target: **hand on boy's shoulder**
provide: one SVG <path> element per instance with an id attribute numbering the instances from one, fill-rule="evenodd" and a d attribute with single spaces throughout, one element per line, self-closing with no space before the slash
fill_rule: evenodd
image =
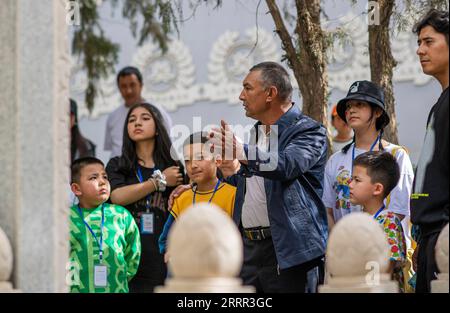
<path id="1" fill-rule="evenodd" d="M 181 203 L 188 200 L 191 201 L 192 201 L 193 194 L 193 190 L 191 186 L 189 189 L 185 189 L 178 197 L 173 200 L 173 206 L 179 205 Z"/>
<path id="2" fill-rule="evenodd" d="M 180 185 L 175 188 L 172 192 L 169 197 L 168 204 L 168 210 L 170 211 L 172 208 L 176 199 L 182 194 L 186 191 L 191 189 L 191 185 L 189 184 L 185 185 Z"/>

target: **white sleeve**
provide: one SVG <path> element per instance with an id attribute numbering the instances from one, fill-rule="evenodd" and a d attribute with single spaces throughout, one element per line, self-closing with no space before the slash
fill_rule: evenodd
<path id="1" fill-rule="evenodd" d="M 333 169 L 333 157 L 330 157 L 330 158 L 327 162 L 325 169 L 324 180 L 324 184 L 322 200 L 326 208 L 333 208 L 335 207 L 336 197 L 335 191 L 333 187 L 333 184 L 336 176 Z"/>
<path id="2" fill-rule="evenodd" d="M 111 151 L 113 146 L 112 137 L 111 121 L 111 114 L 109 114 L 106 123 L 105 137 L 104 146 L 104 150 L 107 151 Z"/>
<path id="3" fill-rule="evenodd" d="M 410 214 L 410 197 L 411 195 L 414 176 L 412 165 L 410 159 L 408 155 L 404 149 L 399 149 L 396 153 L 396 157 L 400 170 L 400 178 L 398 183 L 392 191 L 390 195 L 390 201 L 387 207 L 391 212 L 407 216 L 411 215 Z"/>

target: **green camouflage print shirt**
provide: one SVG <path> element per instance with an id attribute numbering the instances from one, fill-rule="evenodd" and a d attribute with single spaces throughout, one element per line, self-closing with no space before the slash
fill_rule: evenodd
<path id="1" fill-rule="evenodd" d="M 128 283 L 137 272 L 141 253 L 141 247 L 139 230 L 131 214 L 123 207 L 112 204 L 104 203 L 103 252 L 103 265 L 107 266 L 107 287 L 94 287 L 94 266 L 100 263 L 99 253 L 100 249 L 98 243 L 85 224 L 80 216 L 77 204 L 72 206 L 70 212 L 70 258 L 66 279 L 71 292 L 96 293 L 114 293 L 129 292 Z M 99 242 L 102 216 L 102 204 L 94 209 L 81 209 L 85 222 L 90 226 Z"/>

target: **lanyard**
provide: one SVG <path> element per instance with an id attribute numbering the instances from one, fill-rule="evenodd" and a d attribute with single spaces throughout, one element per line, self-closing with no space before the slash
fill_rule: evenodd
<path id="1" fill-rule="evenodd" d="M 355 157 L 355 151 L 356 143 L 353 144 L 352 155 L 352 164 L 351 175 L 353 172 L 353 164 Z M 371 146 L 370 151 L 369 149 L 370 153 L 374 148 L 380 138 L 379 134 Z"/>
<path id="2" fill-rule="evenodd" d="M 211 197 L 208 202 L 208 204 L 210 204 L 215 194 L 216 193 L 221 182 L 221 180 L 219 179 L 215 186 L 213 193 Z M 198 188 L 195 188 L 194 193 L 193 201 L 193 205 L 195 205 L 196 201 L 196 189 Z"/>
<path id="3" fill-rule="evenodd" d="M 374 216 L 374 219 L 376 219 L 381 212 L 385 209 L 385 205 L 383 205 L 376 213 Z"/>
<path id="4" fill-rule="evenodd" d="M 90 232 L 99 246 L 99 253 L 100 263 L 102 262 L 103 256 L 103 237 L 104 217 L 104 204 L 103 204 L 101 209 L 102 215 L 100 231 L 100 241 L 95 234 L 92 229 L 89 225 L 85 220 L 83 216 L 82 211 L 79 205 L 77 206 L 79 215 L 83 221 L 83 222 Z"/>
<path id="5" fill-rule="evenodd" d="M 144 182 L 144 181 L 140 166 L 138 166 L 137 169 L 137 176 L 140 183 Z M 151 194 L 148 194 L 146 197 L 146 204 L 145 204 L 147 212 L 149 212 L 150 208 Z"/>

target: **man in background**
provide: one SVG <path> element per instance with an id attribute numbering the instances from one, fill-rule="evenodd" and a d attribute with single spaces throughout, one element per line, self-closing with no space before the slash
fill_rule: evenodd
<path id="1" fill-rule="evenodd" d="M 415 253 L 417 263 L 416 270 L 417 275 L 416 286 L 416 293 L 431 292 L 431 281 L 437 278 L 438 270 L 435 257 L 435 246 L 441 231 L 449 222 L 449 147 L 449 34 L 449 13 L 432 9 L 414 26 L 414 31 L 418 36 L 418 47 L 417 52 L 424 73 L 432 76 L 438 80 L 442 88 L 442 92 L 437 102 L 432 108 L 428 117 L 425 139 L 416 171 L 411 200 L 411 220 L 418 234 L 415 238 L 418 243 Z"/>

